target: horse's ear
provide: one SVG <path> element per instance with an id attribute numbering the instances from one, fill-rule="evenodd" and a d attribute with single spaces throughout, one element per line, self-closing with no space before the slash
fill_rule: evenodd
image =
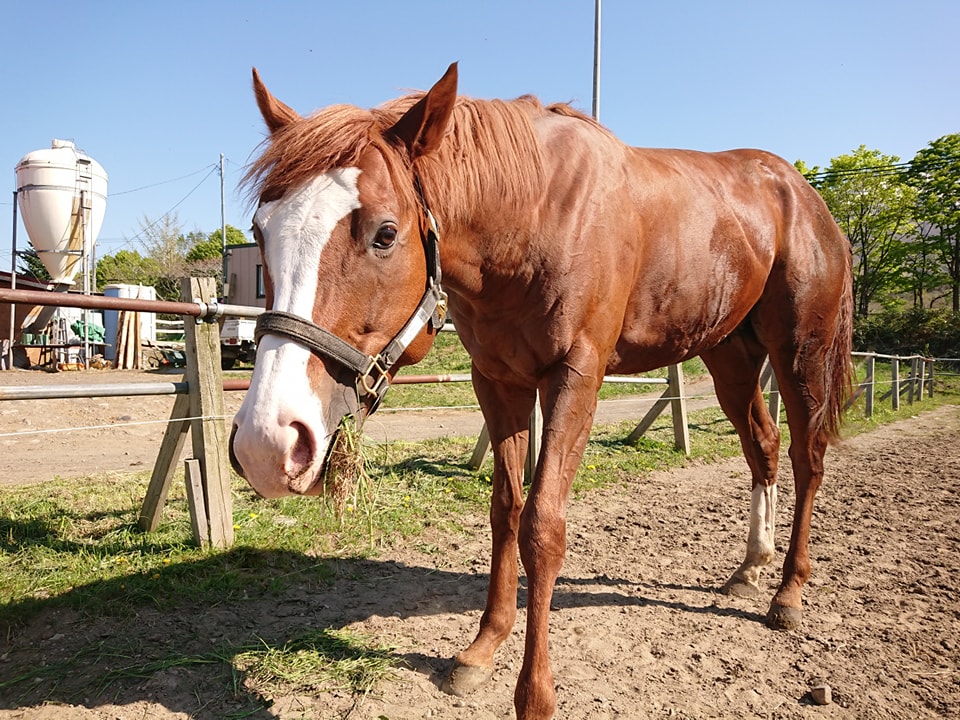
<path id="1" fill-rule="evenodd" d="M 411 160 L 432 152 L 438 147 L 444 136 L 456 101 L 458 74 L 457 63 L 453 62 L 441 79 L 387 131 L 387 135 L 397 139 L 407 147 Z"/>
<path id="2" fill-rule="evenodd" d="M 300 115 L 290 107 L 275 98 L 268 90 L 261 80 L 257 69 L 252 69 L 254 91 L 258 106 L 269 131 L 273 133 L 293 122 L 300 119 Z"/>

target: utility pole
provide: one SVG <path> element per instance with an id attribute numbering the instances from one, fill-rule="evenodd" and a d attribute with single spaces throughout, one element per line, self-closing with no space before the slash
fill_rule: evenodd
<path id="1" fill-rule="evenodd" d="M 593 88 L 592 115 L 595 120 L 600 121 L 600 54 L 601 26 L 601 0 L 595 0 L 595 18 L 594 51 Z"/>
<path id="2" fill-rule="evenodd" d="M 221 219 L 222 247 L 222 274 L 223 300 L 226 301 L 229 296 L 229 279 L 227 273 L 228 272 L 226 227 L 225 218 L 225 184 L 224 161 L 224 154 L 220 152 L 219 159 L 220 185 Z"/>

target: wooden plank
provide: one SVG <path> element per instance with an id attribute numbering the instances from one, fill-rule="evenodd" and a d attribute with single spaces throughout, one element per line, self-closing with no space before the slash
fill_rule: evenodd
<path id="1" fill-rule="evenodd" d="M 131 368 L 135 369 L 141 369 L 142 342 L 141 331 L 141 313 L 136 310 L 133 314 L 132 327 L 133 325 L 133 355 Z"/>
<path id="2" fill-rule="evenodd" d="M 690 452 L 690 443 L 686 403 L 685 384 L 681 365 L 676 364 L 668 367 L 668 377 L 669 383 L 668 388 L 672 389 L 671 407 L 675 441 L 675 448 L 682 451 L 688 456 Z"/>
<path id="3" fill-rule="evenodd" d="M 632 443 L 637 441 L 650 427 L 656 419 L 670 404 L 670 396 L 672 391 L 668 385 L 668 389 L 663 392 L 660 397 L 648 411 L 628 437 L 626 441 Z"/>
<path id="4" fill-rule="evenodd" d="M 126 330 L 126 347 L 124 368 L 129 369 L 134 369 L 134 359 L 136 351 L 135 342 L 135 338 L 136 312 L 129 312 Z"/>
<path id="5" fill-rule="evenodd" d="M 228 455 L 228 434 L 225 422 L 225 408 L 220 354 L 219 325 L 214 322 L 193 321 L 189 319 L 185 323 L 185 351 L 187 359 L 185 377 L 189 387 L 190 409 L 192 428 L 193 455 L 200 463 L 210 544 L 214 547 L 227 547 L 234 543 L 230 467 Z M 213 278 L 184 278 L 181 285 L 183 301 L 208 303 L 215 300 L 216 285 Z"/>
<path id="6" fill-rule="evenodd" d="M 469 461 L 469 466 L 475 470 L 479 470 L 482 465 L 488 451 L 491 445 L 488 428 L 485 422 L 480 433 L 472 455 Z"/>
<path id="7" fill-rule="evenodd" d="M 210 542 L 207 520 L 207 511 L 204 494 L 203 480 L 199 461 L 194 458 L 185 459 L 185 482 L 188 504 L 190 512 L 192 533 L 196 543 L 202 547 L 207 547 Z"/>
<path id="8" fill-rule="evenodd" d="M 157 529 L 173 476 L 185 443 L 190 424 L 186 419 L 189 415 L 190 403 L 188 395 L 177 395 L 155 464 L 144 502 L 140 513 L 139 524 L 142 531 L 151 532 Z"/>
<path id="9" fill-rule="evenodd" d="M 125 349 L 124 340 L 125 342 L 124 329 L 124 325 L 126 321 L 127 312 L 122 310 L 118 314 L 117 331 L 114 344 L 115 352 L 114 360 L 113 364 L 116 369 L 122 368 L 123 356 Z"/>

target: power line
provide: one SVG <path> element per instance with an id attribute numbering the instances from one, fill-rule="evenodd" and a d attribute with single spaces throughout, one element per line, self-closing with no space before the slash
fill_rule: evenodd
<path id="1" fill-rule="evenodd" d="M 152 184 L 117 192 L 108 192 L 108 197 L 114 197 L 133 193 L 180 181 L 197 175 L 204 171 L 216 166 L 212 164 L 203 167 L 198 170 L 176 178 L 157 182 Z"/>
<path id="2" fill-rule="evenodd" d="M 169 209 L 127 241 L 128 246 L 155 226 L 162 220 L 167 217 L 172 213 L 196 191 L 212 174 L 218 170 L 218 166 L 215 164 L 208 166 L 209 170 L 207 174 L 191 190 Z"/>
<path id="3" fill-rule="evenodd" d="M 952 155 L 945 157 L 927 160 L 905 162 L 874 166 L 867 166 L 843 169 L 827 169 L 803 174 L 809 180 L 824 180 L 830 178 L 864 175 L 873 175 L 880 176 L 905 174 L 907 172 L 920 172 L 930 169 L 936 169 L 960 161 L 960 156 Z"/>

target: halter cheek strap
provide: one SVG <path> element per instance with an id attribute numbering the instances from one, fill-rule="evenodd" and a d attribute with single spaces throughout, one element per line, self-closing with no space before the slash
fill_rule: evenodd
<path id="1" fill-rule="evenodd" d="M 299 316 L 280 311 L 267 311 L 258 316 L 254 338 L 258 344 L 264 335 L 271 334 L 291 340 L 305 347 L 320 358 L 332 360 L 356 373 L 358 394 L 362 396 L 371 395 L 375 398 L 370 413 L 378 406 L 389 386 L 389 372 L 420 332 L 429 325 L 433 331 L 439 331 L 445 320 L 447 308 L 447 297 L 440 284 L 439 233 L 436 221 L 427 209 L 427 230 L 423 239 L 427 266 L 427 288 L 412 316 L 394 338 L 375 357 L 364 353 L 330 332 Z"/>

